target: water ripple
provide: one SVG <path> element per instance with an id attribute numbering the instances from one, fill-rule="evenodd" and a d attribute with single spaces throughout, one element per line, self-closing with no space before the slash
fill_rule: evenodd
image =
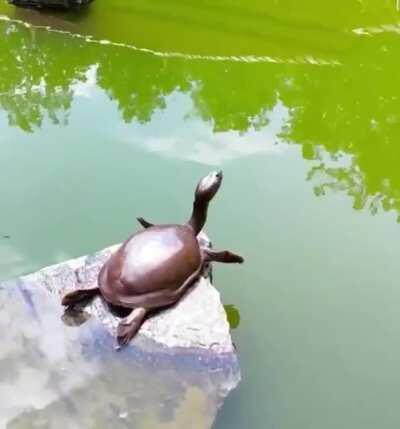
<path id="1" fill-rule="evenodd" d="M 341 66 L 340 61 L 317 58 L 311 55 L 303 56 L 298 56 L 291 58 L 283 58 L 272 56 L 264 56 L 250 55 L 238 56 L 232 55 L 228 56 L 220 55 L 212 55 L 192 54 L 177 52 L 163 52 L 137 46 L 121 42 L 113 42 L 108 40 L 96 39 L 91 36 L 83 35 L 78 33 L 74 33 L 64 30 L 56 29 L 49 26 L 33 25 L 21 20 L 9 18 L 8 16 L 0 15 L 0 21 L 5 21 L 14 23 L 29 28 L 43 29 L 50 32 L 69 35 L 69 36 L 85 40 L 86 42 L 101 45 L 106 45 L 124 48 L 139 52 L 146 53 L 156 56 L 166 58 L 175 58 L 189 60 L 196 60 L 217 62 L 221 62 L 260 63 L 268 63 L 300 65 L 306 64 L 318 66 Z"/>

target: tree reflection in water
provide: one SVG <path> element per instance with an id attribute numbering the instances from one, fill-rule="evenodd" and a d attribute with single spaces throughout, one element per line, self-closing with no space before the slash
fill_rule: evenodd
<path id="1" fill-rule="evenodd" d="M 367 39 L 356 35 L 344 35 L 346 42 L 339 43 L 347 48 L 335 53 L 339 66 L 198 61 L 162 58 L 121 47 L 91 43 L 81 38 L 23 27 L 13 22 L 1 22 L 0 27 L 1 36 L 0 79 L 0 107 L 7 114 L 9 125 L 18 127 L 27 132 L 33 132 L 42 126 L 45 118 L 55 124 L 67 124 L 74 98 L 77 83 L 88 82 L 88 71 L 93 70 L 95 83 L 116 104 L 125 122 L 143 124 L 151 121 L 155 113 L 166 109 L 169 95 L 176 93 L 186 94 L 191 98 L 194 108 L 193 115 L 211 126 L 214 133 L 260 131 L 268 125 L 270 112 L 280 103 L 289 113 L 278 136 L 281 141 L 301 146 L 304 159 L 313 161 L 307 178 L 313 183 L 316 196 L 331 191 L 344 191 L 352 198 L 354 209 L 368 209 L 373 215 L 380 210 L 400 212 L 400 148 L 398 144 L 400 136 L 400 101 L 396 92 L 400 79 L 396 64 L 400 49 L 396 34 L 379 34 Z"/>

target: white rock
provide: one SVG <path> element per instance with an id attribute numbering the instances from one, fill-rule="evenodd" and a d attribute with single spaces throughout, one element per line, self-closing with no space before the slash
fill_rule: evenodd
<path id="1" fill-rule="evenodd" d="M 146 321 L 139 334 L 130 345 L 119 352 L 114 350 L 115 340 L 113 335 L 118 319 L 112 316 L 99 297 L 87 309 L 86 317 L 81 318 L 82 325 L 72 327 L 65 323 L 60 298 L 65 292 L 78 288 L 96 286 L 98 270 L 117 246 L 113 246 L 94 255 L 75 259 L 43 269 L 30 275 L 0 284 L 0 329 L 3 333 L 0 364 L 0 392 L 2 400 L 0 404 L 0 427 L 60 427 L 67 428 L 112 427 L 116 429 L 130 427 L 187 427 L 187 416 L 201 428 L 210 429 L 225 397 L 240 383 L 240 373 L 237 356 L 232 345 L 227 319 L 217 291 L 205 277 L 175 306 Z"/>
<path id="2" fill-rule="evenodd" d="M 214 353 L 235 353 L 231 338 L 229 325 L 219 293 L 211 283 L 208 277 L 201 277 L 197 284 L 174 306 L 145 321 L 137 337 L 133 342 L 140 342 L 140 337 L 143 336 L 169 348 L 196 348 L 208 350 Z M 91 288 L 97 286 L 97 275 L 103 263 L 119 246 L 115 245 L 105 249 L 92 256 L 81 257 L 48 267 L 25 277 L 25 279 L 46 287 L 51 293 L 57 293 L 60 297 L 66 293 L 79 288 Z M 99 319 L 107 330 L 115 334 L 119 319 L 112 315 L 101 298 L 97 298 L 84 309 Z M 206 245 L 210 243 L 206 235 L 202 234 L 199 239 Z"/>

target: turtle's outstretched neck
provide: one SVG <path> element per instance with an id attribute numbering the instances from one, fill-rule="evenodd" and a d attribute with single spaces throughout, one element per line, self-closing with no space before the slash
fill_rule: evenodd
<path id="1" fill-rule="evenodd" d="M 195 193 L 195 199 L 193 205 L 192 215 L 187 224 L 193 229 L 195 235 L 198 235 L 204 226 L 207 219 L 208 207 L 211 200 L 218 190 L 221 184 L 223 176 L 222 171 L 213 172 L 201 179 L 196 188 Z"/>
<path id="2" fill-rule="evenodd" d="M 196 198 L 193 204 L 193 208 L 192 215 L 188 223 L 193 230 L 197 236 L 203 228 L 206 222 L 209 202 L 196 201 Z"/>

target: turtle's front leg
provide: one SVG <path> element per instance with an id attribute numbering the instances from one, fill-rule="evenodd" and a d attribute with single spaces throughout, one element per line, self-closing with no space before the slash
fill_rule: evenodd
<path id="1" fill-rule="evenodd" d="M 141 326 L 144 321 L 147 311 L 145 308 L 139 307 L 133 310 L 128 316 L 121 320 L 117 328 L 117 340 L 120 347 L 127 345 L 136 334 L 139 330 Z"/>
<path id="2" fill-rule="evenodd" d="M 244 258 L 239 255 L 238 255 L 226 250 L 222 251 L 218 251 L 211 249 L 205 248 L 207 249 L 203 249 L 203 250 L 205 257 L 205 262 L 212 261 L 226 263 L 242 263 L 244 262 Z"/>
<path id="3" fill-rule="evenodd" d="M 143 218 L 142 217 L 138 217 L 137 220 L 141 225 L 142 227 L 146 229 L 153 226 L 155 225 L 147 221 Z"/>
<path id="4" fill-rule="evenodd" d="M 66 294 L 62 299 L 62 305 L 67 307 L 71 307 L 75 306 L 79 304 L 86 304 L 96 296 L 100 294 L 100 289 L 97 287 L 89 289 L 80 289 L 72 291 Z"/>

